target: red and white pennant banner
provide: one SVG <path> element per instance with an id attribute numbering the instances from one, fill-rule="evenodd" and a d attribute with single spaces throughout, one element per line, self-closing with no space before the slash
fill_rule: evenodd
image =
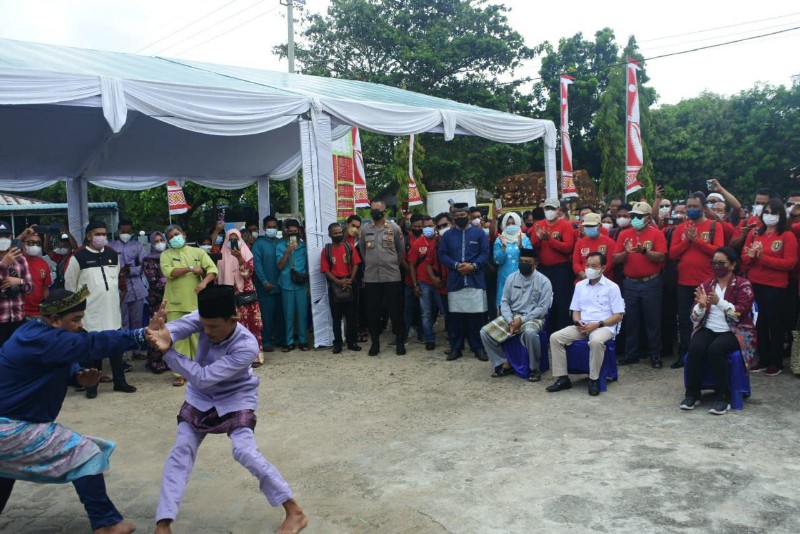
<path id="1" fill-rule="evenodd" d="M 167 181 L 167 188 L 169 211 L 169 216 L 186 213 L 191 207 L 186 201 L 183 191 L 176 181 Z"/>
<path id="2" fill-rule="evenodd" d="M 408 187 L 408 206 L 422 205 L 423 202 L 414 178 L 413 167 L 413 158 L 415 139 L 415 135 L 411 133 L 409 143 L 409 163 L 408 174 L 409 178 Z"/>
<path id="3" fill-rule="evenodd" d="M 370 207 L 370 203 L 366 186 L 364 165 L 361 144 L 359 129 L 355 126 L 351 131 L 353 142 L 354 178 L 355 208 L 364 207 Z"/>
<path id="4" fill-rule="evenodd" d="M 626 81 L 626 175 L 625 192 L 626 196 L 630 195 L 643 187 L 637 176 L 643 164 L 643 150 L 641 133 L 637 76 L 636 71 L 640 70 L 638 61 L 628 57 Z"/>
<path id="5" fill-rule="evenodd" d="M 571 143 L 569 133 L 568 87 L 576 78 L 566 75 L 561 75 L 560 80 L 560 97 L 561 119 L 561 173 L 562 199 L 574 197 L 578 197 L 578 193 L 574 181 Z"/>

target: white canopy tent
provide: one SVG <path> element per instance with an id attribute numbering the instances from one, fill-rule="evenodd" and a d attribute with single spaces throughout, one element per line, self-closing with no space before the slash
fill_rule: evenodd
<path id="1" fill-rule="evenodd" d="M 331 337 L 324 278 L 319 272 L 320 253 L 327 237 L 327 224 L 336 218 L 331 149 L 331 139 L 345 134 L 352 124 L 370 132 L 396 136 L 438 131 L 449 141 L 456 135 L 474 135 L 505 143 L 521 143 L 543 138 L 549 197 L 556 194 L 555 163 L 556 130 L 553 122 L 493 111 L 376 84 L 346 80 L 271 72 L 228 66 L 38 44 L 0 39 L 0 190 L 32 191 L 66 180 L 70 230 L 79 240 L 88 221 L 87 182 L 115 189 L 138 190 L 161 186 L 169 180 L 185 180 L 220 189 L 237 189 L 259 182 L 259 216 L 263 218 L 269 205 L 268 179 L 285 180 L 302 168 L 316 346 L 328 345 Z"/>

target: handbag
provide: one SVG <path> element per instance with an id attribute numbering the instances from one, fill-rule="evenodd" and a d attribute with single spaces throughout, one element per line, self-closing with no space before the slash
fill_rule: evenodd
<path id="1" fill-rule="evenodd" d="M 257 296 L 256 291 L 244 291 L 236 295 L 236 306 L 241 307 L 253 303 L 257 301 Z"/>
<path id="2" fill-rule="evenodd" d="M 308 282 L 309 278 L 309 274 L 299 272 L 294 269 L 294 264 L 293 260 L 294 256 L 294 251 L 290 258 L 290 273 L 291 281 L 296 285 L 304 285 Z"/>
<path id="3" fill-rule="evenodd" d="M 350 288 L 346 289 L 336 284 L 332 284 L 333 301 L 337 303 L 341 303 L 352 302 L 354 297 L 351 285 Z"/>
<path id="4" fill-rule="evenodd" d="M 354 298 L 352 287 L 352 285 L 348 290 L 336 284 L 329 284 L 331 287 L 333 302 L 340 303 L 352 302 Z M 333 266 L 334 262 L 332 255 L 332 244 L 326 244 L 325 247 L 324 252 L 327 258 L 328 265 Z M 344 242 L 345 250 L 345 262 L 352 267 L 351 261 L 352 255 L 352 251 L 350 245 L 346 242 Z M 339 279 L 349 279 L 349 277 Z"/>

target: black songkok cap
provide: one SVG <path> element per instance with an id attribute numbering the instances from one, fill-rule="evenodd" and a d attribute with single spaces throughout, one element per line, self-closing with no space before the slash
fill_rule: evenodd
<path id="1" fill-rule="evenodd" d="M 84 284 L 77 294 L 65 289 L 56 289 L 50 292 L 47 298 L 39 304 L 41 313 L 45 316 L 72 313 L 86 310 L 86 301 L 89 295 L 88 287 Z"/>
<path id="2" fill-rule="evenodd" d="M 538 259 L 538 254 L 535 249 L 525 248 L 520 248 L 519 251 L 519 256 L 522 257 L 530 257 L 536 259 Z"/>
<path id="3" fill-rule="evenodd" d="M 107 229 L 107 227 L 104 221 L 100 220 L 91 220 L 87 225 L 85 232 L 85 234 L 88 234 L 92 230 L 100 228 Z"/>
<path id="4" fill-rule="evenodd" d="M 198 309 L 200 317 L 208 319 L 217 318 L 227 319 L 237 315 L 234 285 L 214 285 L 206 288 L 198 294 Z"/>

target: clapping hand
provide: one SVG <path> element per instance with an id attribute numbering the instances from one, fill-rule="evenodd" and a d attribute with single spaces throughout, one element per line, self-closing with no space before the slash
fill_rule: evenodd
<path id="1" fill-rule="evenodd" d="M 711 292 L 713 293 L 707 294 L 707 300 L 710 304 L 714 305 L 718 304 L 720 299 L 716 292 Z"/>
<path id="2" fill-rule="evenodd" d="M 540 228 L 536 228 L 536 234 L 538 239 L 544 241 L 548 240 L 550 238 L 550 234 Z"/>
<path id="3" fill-rule="evenodd" d="M 624 242 L 624 249 L 626 253 L 630 253 L 634 251 L 634 247 L 631 239 L 626 239 Z"/>
<path id="4" fill-rule="evenodd" d="M 697 230 L 696 226 L 692 225 L 690 225 L 686 231 L 685 233 L 686 239 L 690 241 L 690 242 L 694 242 L 696 240 L 697 236 Z"/>
<path id="5" fill-rule="evenodd" d="M 701 309 L 705 309 L 708 304 L 708 297 L 705 291 L 702 286 L 698 286 L 695 291 L 695 300 Z"/>
<path id="6" fill-rule="evenodd" d="M 93 368 L 85 369 L 80 371 L 75 375 L 75 379 L 79 386 L 84 387 L 93 387 L 97 386 L 99 382 L 102 375 L 101 371 L 97 369 Z"/>

